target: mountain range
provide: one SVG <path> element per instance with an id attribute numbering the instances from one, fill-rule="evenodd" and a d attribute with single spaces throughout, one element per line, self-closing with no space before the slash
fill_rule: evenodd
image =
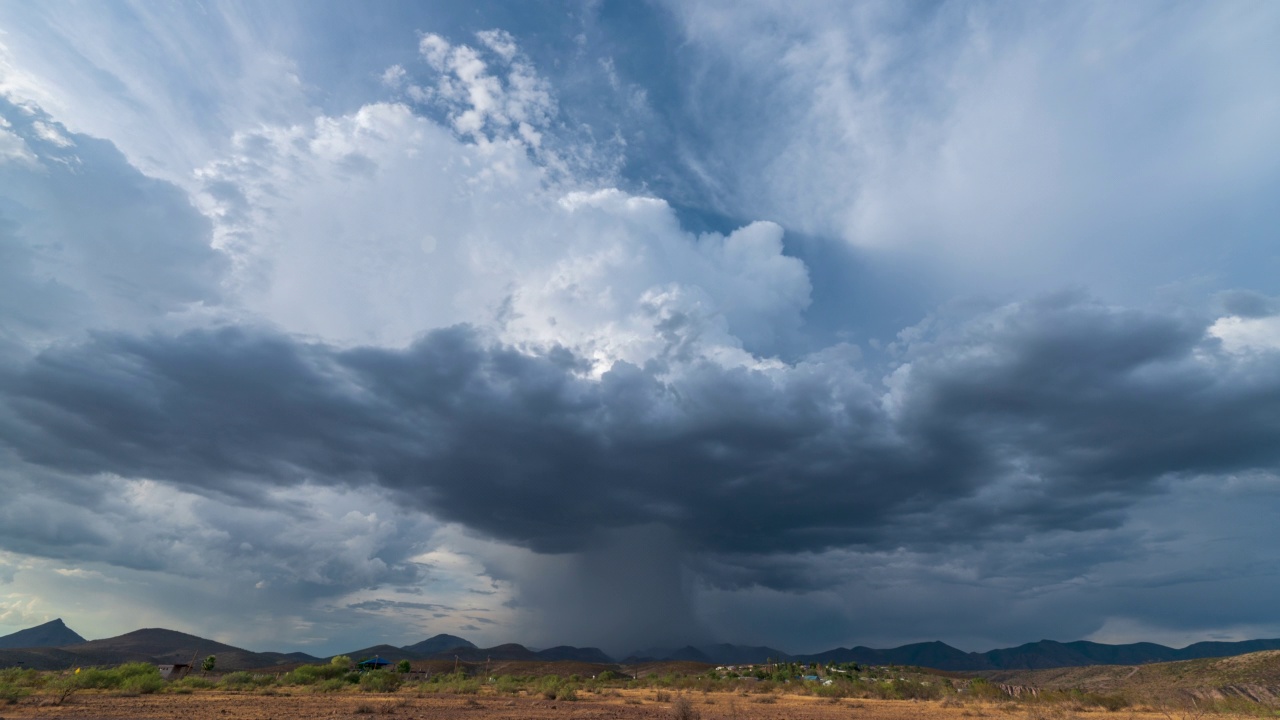
<path id="1" fill-rule="evenodd" d="M 890 649 L 838 648 L 815 654 L 793 655 L 770 647 L 723 644 L 649 649 L 628 655 L 621 664 L 633 664 L 650 661 L 687 661 L 718 665 L 739 665 L 774 661 L 903 665 L 957 671 L 1026 670 L 1097 665 L 1133 665 L 1239 655 L 1264 650 L 1280 650 L 1280 639 L 1233 642 L 1202 642 L 1178 649 L 1152 643 L 1113 645 L 1086 641 L 1062 642 L 1047 640 L 979 653 L 962 651 L 941 642 L 916 643 Z M 50 669 L 129 662 L 186 663 L 215 654 L 219 669 L 258 669 L 328 660 L 303 653 L 254 652 L 180 632 L 158 628 L 143 629 L 112 638 L 86 641 L 59 619 L 0 638 L 0 668 L 18 665 L 39 669 Z M 341 654 L 360 660 L 376 656 L 393 662 L 431 660 L 476 664 L 491 662 L 547 662 L 570 661 L 600 665 L 620 664 L 598 649 L 558 646 L 536 651 L 515 643 L 481 648 L 463 638 L 442 633 L 409 646 L 377 645 Z"/>
<path id="2" fill-rule="evenodd" d="M 1265 650 L 1280 650 L 1280 639 L 1232 642 L 1202 642 L 1178 649 L 1152 643 L 1140 643 L 1113 645 L 1087 641 L 1061 642 L 1046 640 L 979 653 L 962 651 L 939 641 L 910 644 L 890 649 L 878 649 L 866 647 L 839 648 L 811 654 L 790 654 L 770 647 L 749 647 L 725 644 L 669 649 L 651 649 L 630 655 L 624 662 L 663 660 L 693 661 L 721 665 L 751 664 L 772 661 L 794 662 L 855 663 L 867 665 L 902 665 L 956 671 L 1027 670 L 1096 665 L 1134 665 L 1239 655 Z"/>

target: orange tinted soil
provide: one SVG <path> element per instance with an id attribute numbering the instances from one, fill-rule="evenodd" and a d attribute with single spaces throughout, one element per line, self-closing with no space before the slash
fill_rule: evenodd
<path id="1" fill-rule="evenodd" d="M 0 706 L 0 719 L 33 718 L 80 720 L 138 720 L 158 718 L 178 718 L 194 720 L 375 720 L 379 718 L 450 720 L 672 720 L 674 701 L 658 701 L 653 690 L 632 690 L 613 695 L 582 694 L 578 701 L 545 700 L 539 697 L 421 695 L 410 691 L 388 694 L 343 693 L 335 694 L 265 694 L 200 691 L 187 695 L 162 694 L 133 697 L 79 693 L 60 706 L 42 705 L 39 697 L 27 698 L 17 705 Z M 970 705 L 945 707 L 937 702 L 892 701 L 843 699 L 836 701 L 806 696 L 767 696 L 774 700 L 762 702 L 759 695 L 744 696 L 722 693 L 689 693 L 690 708 L 704 720 L 828 720 L 855 718 L 862 720 L 1038 720 L 1055 720 L 1054 713 L 1012 705 Z M 1119 715 L 1097 712 L 1083 715 L 1101 720 L 1112 716 L 1128 720 L 1165 720 L 1164 716 L 1125 712 Z M 1061 713 L 1064 720 L 1075 713 Z"/>

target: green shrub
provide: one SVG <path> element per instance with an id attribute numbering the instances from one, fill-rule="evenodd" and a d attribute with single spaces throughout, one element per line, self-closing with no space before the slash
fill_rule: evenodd
<path id="1" fill-rule="evenodd" d="M 936 699 L 941 697 L 941 688 L 937 685 L 932 683 L 928 684 L 921 682 L 910 680 L 897 680 L 893 682 L 898 697 L 904 699 Z"/>
<path id="2" fill-rule="evenodd" d="M 347 668 L 334 664 L 327 665 L 305 665 L 287 673 L 280 679 L 281 684 L 290 685 L 310 685 L 342 676 L 348 672 Z"/>
<path id="3" fill-rule="evenodd" d="M 252 675 L 245 671 L 238 671 L 225 674 L 218 683 L 223 687 L 234 688 L 247 686 L 252 684 Z"/>
<path id="4" fill-rule="evenodd" d="M 395 692 L 400 686 L 401 678 L 394 673 L 384 670 L 375 670 L 362 673 L 359 679 L 360 690 L 367 692 L 380 692 L 384 693 Z"/>
<path id="5" fill-rule="evenodd" d="M 1009 696 L 1002 690 L 998 687 L 992 684 L 983 678 L 976 678 L 969 684 L 969 695 L 975 698 L 985 700 L 1006 700 Z"/>
<path id="6" fill-rule="evenodd" d="M 495 683 L 495 691 L 500 694 L 517 695 L 523 688 L 524 684 L 509 674 L 498 677 Z"/>
<path id="7" fill-rule="evenodd" d="M 273 676 L 262 674 L 254 674 L 244 671 L 238 671 L 223 675 L 219 685 L 229 689 L 254 689 L 273 685 L 277 682 Z"/>
<path id="8" fill-rule="evenodd" d="M 0 704 L 13 704 L 30 694 L 31 689 L 7 682 L 0 682 Z"/>
<path id="9" fill-rule="evenodd" d="M 43 686 L 47 680 L 46 674 L 34 670 L 14 667 L 0 670 L 0 686 L 10 686 L 20 688 L 38 688 Z"/>
<path id="10" fill-rule="evenodd" d="M 340 692 L 351 686 L 344 678 L 333 678 L 325 680 L 314 686 L 314 690 L 318 692 Z"/>
<path id="11" fill-rule="evenodd" d="M 480 681 L 471 679 L 449 685 L 443 686 L 444 692 L 451 692 L 457 694 L 472 695 L 480 693 Z"/>
<path id="12" fill-rule="evenodd" d="M 160 677 L 159 668 L 151 663 L 141 662 L 136 663 L 128 663 L 118 666 L 114 671 L 122 681 L 129 678 L 142 677 Z"/>
<path id="13" fill-rule="evenodd" d="M 165 687 L 165 681 L 161 679 L 157 671 L 155 675 L 144 675 L 138 674 L 126 676 L 120 681 L 117 691 L 121 696 L 134 696 L 155 693 Z"/>
<path id="14" fill-rule="evenodd" d="M 401 674 L 409 673 L 412 668 L 411 663 L 407 660 L 402 660 L 397 663 L 396 667 L 396 671 Z"/>
<path id="15" fill-rule="evenodd" d="M 140 694 L 155 691 L 143 689 L 150 687 L 158 688 L 157 683 L 163 684 L 158 667 L 149 663 L 128 663 L 110 669 L 96 668 L 88 668 L 71 677 L 75 687 L 89 689 L 118 690 L 126 691 L 132 694 Z"/>
<path id="16" fill-rule="evenodd" d="M 114 687 L 118 682 L 117 676 L 109 670 L 98 668 L 86 668 L 74 676 L 74 682 L 78 687 L 88 689 L 106 689 Z"/>
<path id="17" fill-rule="evenodd" d="M 849 683 L 842 681 L 836 681 L 829 685 L 821 685 L 814 689 L 814 693 L 819 697 L 832 698 L 839 698 L 848 697 L 853 693 Z"/>
<path id="18" fill-rule="evenodd" d="M 193 690 L 198 689 L 210 689 L 216 686 L 215 682 L 207 678 L 199 676 L 187 676 L 170 684 L 173 686 L 188 688 Z"/>

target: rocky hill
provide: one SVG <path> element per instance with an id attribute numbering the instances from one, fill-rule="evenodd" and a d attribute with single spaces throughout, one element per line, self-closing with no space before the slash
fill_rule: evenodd
<path id="1" fill-rule="evenodd" d="M 1272 706 L 1280 703 L 1280 651 L 1272 650 L 1228 657 L 1133 665 L 1108 665 L 1032 670 L 1004 670 L 979 673 L 991 682 L 1008 688 L 1046 690 L 1075 690 L 1103 694 L 1122 694 L 1134 701 L 1159 702 L 1182 696 L 1216 700 L 1239 697 Z"/>
<path id="2" fill-rule="evenodd" d="M 20 649 L 24 648 L 57 647 L 85 642 L 84 638 L 66 626 L 61 618 L 46 623 L 0 637 L 0 649 Z"/>

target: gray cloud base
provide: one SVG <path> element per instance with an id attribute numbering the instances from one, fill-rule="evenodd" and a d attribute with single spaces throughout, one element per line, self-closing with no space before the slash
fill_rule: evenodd
<path id="1" fill-rule="evenodd" d="M 870 380 L 848 355 L 829 350 L 780 371 L 751 371 L 695 362 L 671 374 L 618 362 L 597 381 L 584 376 L 584 361 L 562 347 L 532 354 L 490 342 L 467 325 L 433 331 L 408 348 L 340 350 L 257 329 L 231 328 L 141 337 L 101 332 L 85 342 L 46 349 L 28 364 L 5 371 L 3 433 L 12 450 L 33 465 L 74 474 L 110 473 L 163 480 L 201 492 L 251 497 L 262 488 L 303 482 L 383 486 L 443 520 L 458 522 L 481 534 L 544 552 L 580 552 L 617 527 L 656 525 L 673 529 L 687 552 L 762 555 L 852 547 L 908 546 L 926 549 L 946 543 L 976 543 L 1054 530 L 1080 531 L 1117 526 L 1135 500 L 1164 491 L 1164 479 L 1274 468 L 1280 455 L 1280 367 L 1272 355 L 1226 356 L 1193 319 L 1102 307 L 1074 297 L 1060 296 L 998 310 L 903 341 L 899 369 L 885 381 Z M 805 585 L 784 572 L 761 571 L 728 582 Z"/>

